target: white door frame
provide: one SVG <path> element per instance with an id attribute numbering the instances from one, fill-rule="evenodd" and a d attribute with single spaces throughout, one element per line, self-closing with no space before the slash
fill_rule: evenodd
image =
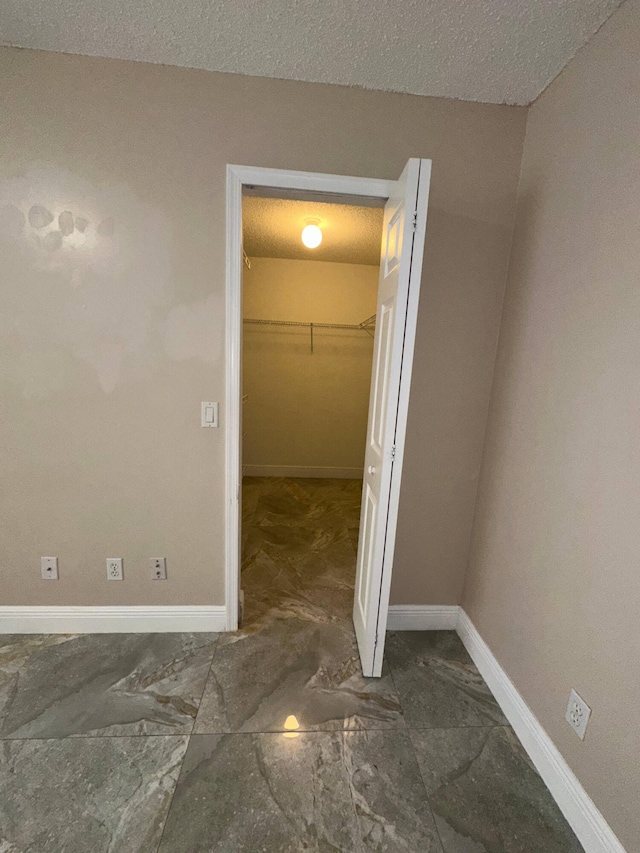
<path id="1" fill-rule="evenodd" d="M 388 200 L 396 181 L 233 165 L 227 165 L 226 215 L 226 360 L 225 441 L 225 496 L 226 502 L 225 525 L 225 553 L 226 631 L 237 631 L 240 584 L 240 519 L 239 515 L 241 480 L 240 457 L 242 310 L 242 187 L 247 185 L 287 190 L 307 191 L 376 198 Z"/>

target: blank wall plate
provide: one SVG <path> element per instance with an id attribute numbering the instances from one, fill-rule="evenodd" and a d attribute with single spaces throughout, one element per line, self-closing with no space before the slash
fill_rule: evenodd
<path id="1" fill-rule="evenodd" d="M 122 558 L 107 558 L 106 562 L 107 576 L 108 580 L 117 581 L 123 581 L 123 562 Z"/>
<path id="2" fill-rule="evenodd" d="M 41 573 L 42 579 L 49 580 L 59 580 L 58 569 L 58 557 L 41 557 Z"/>
<path id="3" fill-rule="evenodd" d="M 166 580 L 167 578 L 166 557 L 159 558 L 150 558 L 151 563 L 152 579 L 159 580 Z"/>
<path id="4" fill-rule="evenodd" d="M 565 718 L 570 725 L 582 740 L 584 740 L 587 726 L 591 712 L 591 709 L 573 688 L 571 692 Z"/>

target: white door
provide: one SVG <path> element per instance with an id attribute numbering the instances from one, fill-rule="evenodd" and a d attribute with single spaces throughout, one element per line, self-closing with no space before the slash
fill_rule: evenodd
<path id="1" fill-rule="evenodd" d="M 426 224 L 431 160 L 410 159 L 385 206 L 377 311 L 361 512 L 353 618 L 364 676 L 381 675 L 396 530 L 406 424 Z"/>

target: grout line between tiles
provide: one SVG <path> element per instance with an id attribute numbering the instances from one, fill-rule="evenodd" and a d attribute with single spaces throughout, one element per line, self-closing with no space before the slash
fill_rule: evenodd
<path id="1" fill-rule="evenodd" d="M 58 736 L 4 737 L 0 739 L 0 743 L 5 743 L 29 741 L 60 741 L 65 740 L 84 741 L 126 738 L 185 738 L 205 736 L 246 735 L 281 735 L 290 733 L 283 729 L 279 730 L 260 729 L 256 730 L 213 731 L 159 733 L 137 734 L 89 734 L 85 735 L 73 734 Z M 497 729 L 512 730 L 511 726 L 502 724 L 490 725 L 446 726 L 425 727 L 406 725 L 395 727 L 372 726 L 355 728 L 336 728 L 300 729 L 296 730 L 296 734 L 346 734 L 376 732 L 384 733 L 411 732 L 430 732 L 475 729 Z"/>
<path id="2" fill-rule="evenodd" d="M 406 732 L 418 767 L 419 774 L 423 784 L 425 799 L 432 818 L 435 831 L 439 840 L 442 853 L 445 853 L 445 847 L 437 823 L 435 813 L 432 806 L 430 798 L 428 793 L 427 786 L 422 769 L 413 740 L 411 736 L 411 731 Z"/>

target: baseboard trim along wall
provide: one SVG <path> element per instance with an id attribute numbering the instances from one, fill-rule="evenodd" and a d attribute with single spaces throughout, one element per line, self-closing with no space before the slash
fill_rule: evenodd
<path id="1" fill-rule="evenodd" d="M 349 467 L 316 467 L 294 466 L 252 465 L 243 465 L 243 476 L 266 477 L 282 477 L 359 479 L 363 479 L 363 468 Z"/>
<path id="2" fill-rule="evenodd" d="M 453 630 L 457 628 L 460 608 L 456 605 L 446 605 L 438 606 L 424 605 L 420 606 L 412 605 L 390 605 L 388 612 L 387 630 L 407 631 L 418 630 Z"/>
<path id="3" fill-rule="evenodd" d="M 555 745 L 493 654 L 465 612 L 460 608 L 457 632 L 478 669 L 485 680 L 558 805 L 587 853 L 625 853 L 624 848 Z"/>
<path id="4" fill-rule="evenodd" d="M 393 605 L 389 607 L 388 630 L 456 630 L 475 664 L 488 685 L 558 805 L 587 853 L 626 853 L 624 848 L 565 760 L 476 629 L 467 614 L 459 606 Z M 226 630 L 226 606 L 0 606 L 0 634 L 64 633 L 222 632 Z"/>
<path id="5" fill-rule="evenodd" d="M 559 751 L 487 645 L 464 610 L 458 606 L 404 605 L 391 605 L 389 609 L 387 630 L 438 630 L 455 629 L 475 664 L 490 688 L 503 711 L 562 812 L 587 853 L 626 853 L 624 848 Z"/>
<path id="6" fill-rule="evenodd" d="M 172 632 L 220 632 L 226 630 L 226 606 L 18 606 L 0 606 L 0 634 L 61 633 L 119 633 Z"/>

